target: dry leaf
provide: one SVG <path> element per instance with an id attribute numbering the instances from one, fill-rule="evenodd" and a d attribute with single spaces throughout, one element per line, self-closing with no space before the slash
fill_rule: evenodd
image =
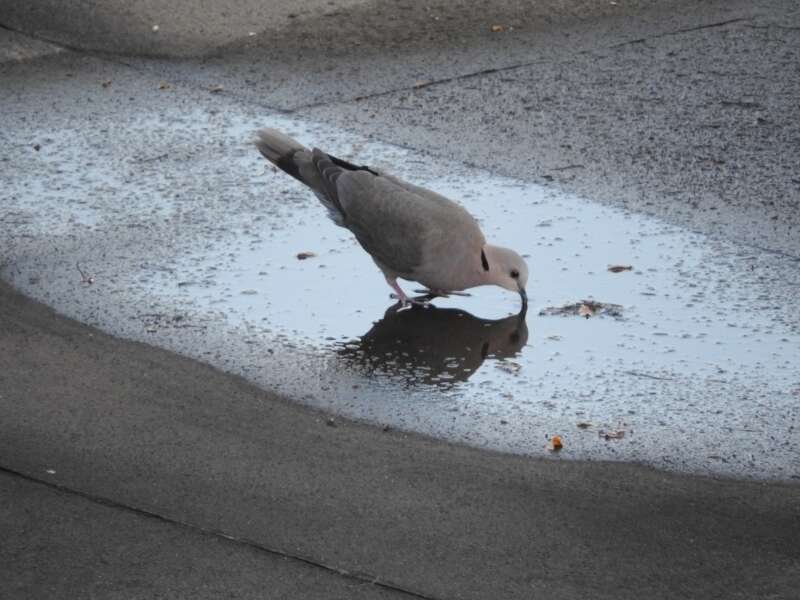
<path id="1" fill-rule="evenodd" d="M 414 83 L 413 88 L 415 89 L 419 89 L 427 86 L 431 84 L 432 82 L 430 81 L 422 80 Z"/>
<path id="2" fill-rule="evenodd" d="M 159 89 L 162 90 L 169 89 L 170 87 L 170 85 L 166 82 L 161 82 L 159 85 Z"/>
<path id="3" fill-rule="evenodd" d="M 210 93 L 218 93 L 223 91 L 224 87 L 221 85 L 214 85 L 209 88 Z"/>
<path id="4" fill-rule="evenodd" d="M 539 316 L 582 316 L 586 318 L 590 316 L 608 316 L 621 319 L 623 307 L 620 305 L 589 300 L 583 300 L 582 302 L 570 304 L 558 307 L 548 307 L 540 310 Z"/>
<path id="5" fill-rule="evenodd" d="M 602 431 L 598 434 L 606 440 L 616 440 L 623 439 L 625 435 L 625 430 L 618 430 L 614 431 Z"/>
<path id="6" fill-rule="evenodd" d="M 560 436 L 554 435 L 550 440 L 546 448 L 551 451 L 558 451 L 562 449 L 563 445 Z"/>
<path id="7" fill-rule="evenodd" d="M 305 251 L 303 252 L 299 252 L 295 257 L 299 260 L 305 260 L 312 257 L 314 257 L 317 255 L 314 253 L 309 251 Z"/>
<path id="8" fill-rule="evenodd" d="M 504 26 L 499 24 L 496 24 L 491 26 L 491 32 L 496 33 L 503 32 L 504 30 Z"/>
<path id="9" fill-rule="evenodd" d="M 634 268 L 630 265 L 612 265 L 608 267 L 608 271 L 612 272 L 613 273 L 620 273 L 620 272 L 632 270 Z"/>

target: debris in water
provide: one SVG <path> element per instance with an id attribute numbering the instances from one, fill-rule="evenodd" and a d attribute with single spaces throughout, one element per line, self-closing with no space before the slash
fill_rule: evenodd
<path id="1" fill-rule="evenodd" d="M 563 445 L 560 436 L 554 435 L 550 440 L 547 446 L 547 450 L 554 452 L 560 451 L 563 447 Z"/>
<path id="2" fill-rule="evenodd" d="M 504 31 L 504 26 L 499 24 L 495 24 L 490 27 L 491 32 L 495 33 L 499 33 Z"/>
<path id="3" fill-rule="evenodd" d="M 610 440 L 616 440 L 623 439 L 625 435 L 625 430 L 616 430 L 606 431 L 602 430 L 598 432 L 599 436 L 603 438 L 607 441 Z"/>
<path id="4" fill-rule="evenodd" d="M 81 283 L 89 285 L 93 284 L 95 280 L 94 276 L 91 275 L 83 271 L 78 263 L 76 261 L 76 268 L 81 276 Z"/>
<path id="5" fill-rule="evenodd" d="M 330 427 L 336 427 L 337 425 L 335 419 L 331 417 L 326 420 L 326 425 Z"/>
<path id="6" fill-rule="evenodd" d="M 616 318 L 621 318 L 623 307 L 617 304 L 599 302 L 590 300 L 584 300 L 580 303 L 569 304 L 559 307 L 546 307 L 539 312 L 539 316 L 581 316 L 588 318 L 591 316 L 610 316 Z"/>
<path id="7" fill-rule="evenodd" d="M 634 268 L 630 265 L 610 265 L 607 270 L 613 273 L 619 273 L 625 271 L 630 271 Z"/>
<path id="8" fill-rule="evenodd" d="M 589 428 L 593 425 L 591 423 L 587 422 L 579 422 L 575 425 L 579 428 L 584 430 Z"/>
<path id="9" fill-rule="evenodd" d="M 497 368 L 511 374 L 516 375 L 522 369 L 521 365 L 517 363 L 509 361 L 501 361 L 496 364 L 496 368 Z"/>
<path id="10" fill-rule="evenodd" d="M 224 91 L 224 87 L 221 85 L 214 85 L 209 88 L 210 93 L 219 93 L 223 91 Z"/>
<path id="11" fill-rule="evenodd" d="M 306 251 L 302 252 L 299 252 L 295 257 L 299 260 L 305 260 L 309 258 L 315 257 L 316 255 L 314 252 Z"/>

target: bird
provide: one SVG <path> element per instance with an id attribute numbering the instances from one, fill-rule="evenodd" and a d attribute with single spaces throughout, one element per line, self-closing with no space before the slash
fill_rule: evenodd
<path id="1" fill-rule="evenodd" d="M 360 245 L 374 260 L 404 310 L 415 304 L 427 306 L 429 299 L 484 285 L 495 285 L 520 294 L 523 308 L 527 308 L 528 265 L 516 251 L 488 244 L 476 219 L 459 204 L 435 192 L 413 184 L 373 167 L 356 165 L 316 148 L 310 149 L 289 136 L 275 129 L 268 128 L 256 131 L 255 146 L 267 160 L 311 189 L 326 209 L 334 223 L 351 231 Z M 409 298 L 397 282 L 397 278 L 420 283 L 427 288 L 425 299 Z"/>

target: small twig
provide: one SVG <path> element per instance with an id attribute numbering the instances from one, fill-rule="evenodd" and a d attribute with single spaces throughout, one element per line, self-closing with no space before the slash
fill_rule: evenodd
<path id="1" fill-rule="evenodd" d="M 640 377 L 658 380 L 672 380 L 675 378 L 669 377 L 662 377 L 649 374 L 645 373 L 642 373 L 630 370 L 631 371 L 623 371 L 624 374 Z"/>
<path id="2" fill-rule="evenodd" d="M 87 273 L 82 270 L 78 262 L 76 262 L 76 268 L 81 276 L 81 282 L 89 285 L 93 284 L 95 280 L 94 276 Z"/>
<path id="3" fill-rule="evenodd" d="M 151 162 L 163 159 L 168 157 L 168 153 L 164 153 L 157 156 L 150 157 L 146 158 L 141 158 L 136 161 L 136 162 L 140 163 L 144 163 Z"/>

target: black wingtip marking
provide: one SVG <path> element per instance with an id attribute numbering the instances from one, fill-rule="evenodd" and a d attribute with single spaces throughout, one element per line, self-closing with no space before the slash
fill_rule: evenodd
<path id="1" fill-rule="evenodd" d="M 372 174 L 377 176 L 379 174 L 365 166 L 358 166 L 336 157 L 332 155 L 328 154 L 328 156 L 334 164 L 346 170 L 354 171 L 355 170 L 361 170 L 366 171 Z"/>
<path id="2" fill-rule="evenodd" d="M 484 250 L 481 250 L 481 260 L 483 268 L 485 271 L 489 271 L 490 267 L 486 256 Z"/>
<path id="3" fill-rule="evenodd" d="M 294 151 L 280 157 L 274 164 L 279 168 L 299 181 L 305 183 L 300 174 L 299 169 L 294 160 Z"/>

